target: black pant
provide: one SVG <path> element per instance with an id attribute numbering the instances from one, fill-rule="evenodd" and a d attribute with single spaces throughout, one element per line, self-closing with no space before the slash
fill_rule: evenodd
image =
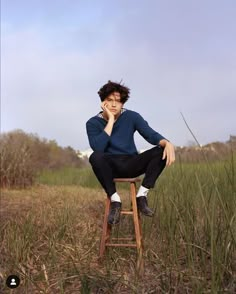
<path id="1" fill-rule="evenodd" d="M 166 163 L 166 159 L 162 160 L 163 152 L 163 148 L 159 145 L 140 154 L 134 155 L 122 155 L 108 154 L 98 151 L 94 151 L 89 158 L 89 162 L 91 163 L 94 173 L 109 197 L 116 192 L 115 182 L 113 182 L 113 178 L 121 178 L 136 177 L 141 175 L 145 173 L 145 176 L 141 185 L 147 188 L 153 188 L 158 177 L 164 169 Z"/>

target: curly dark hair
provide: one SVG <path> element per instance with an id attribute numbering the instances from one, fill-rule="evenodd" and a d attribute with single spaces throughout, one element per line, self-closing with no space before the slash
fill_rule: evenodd
<path id="1" fill-rule="evenodd" d="M 121 82 L 119 83 L 113 82 L 109 80 L 107 84 L 103 85 L 99 90 L 98 93 L 100 97 L 101 101 L 104 101 L 108 96 L 114 92 L 119 92 L 121 96 L 121 101 L 123 104 L 127 101 L 129 97 L 130 89 L 127 87 L 121 84 Z"/>

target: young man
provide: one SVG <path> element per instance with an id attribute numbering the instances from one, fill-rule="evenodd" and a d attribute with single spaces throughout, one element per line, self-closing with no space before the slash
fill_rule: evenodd
<path id="1" fill-rule="evenodd" d="M 147 196 L 149 189 L 154 187 L 155 183 L 165 166 L 170 166 L 175 160 L 174 146 L 160 134 L 152 129 L 139 113 L 123 108 L 124 104 L 129 99 L 130 89 L 119 83 L 108 81 L 108 83 L 101 87 L 98 93 L 102 102 L 101 105 L 102 111 L 87 121 L 86 126 L 89 143 L 94 152 L 90 156 L 89 160 L 96 176 L 107 194 L 111 199 L 111 204 L 108 219 L 108 224 L 119 224 L 121 207 L 121 200 L 117 192 L 113 178 L 132 177 L 136 177 L 142 174 L 145 174 L 144 178 L 137 194 L 137 205 L 140 212 L 147 216 L 153 216 L 153 211 L 148 207 Z M 136 130 L 151 144 L 156 146 L 140 154 L 138 154 L 134 141 L 134 134 Z"/>

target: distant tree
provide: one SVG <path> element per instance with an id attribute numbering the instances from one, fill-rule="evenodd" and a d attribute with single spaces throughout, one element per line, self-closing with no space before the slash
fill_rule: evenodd
<path id="1" fill-rule="evenodd" d="M 33 184 L 38 172 L 44 169 L 56 169 L 64 167 L 81 167 L 86 163 L 78 157 L 75 150 L 69 146 L 65 148 L 60 147 L 55 140 L 40 139 L 37 134 L 27 134 L 21 130 L 15 130 L 8 133 L 4 133 L 0 135 L 0 142 L 1 164 L 0 170 L 1 174 L 0 185 L 3 187 L 25 187 Z"/>

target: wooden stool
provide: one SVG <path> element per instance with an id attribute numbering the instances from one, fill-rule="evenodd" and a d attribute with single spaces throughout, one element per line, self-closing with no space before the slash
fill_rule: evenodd
<path id="1" fill-rule="evenodd" d="M 128 215 L 133 216 L 134 227 L 135 231 L 135 237 L 136 242 L 130 243 L 124 243 L 120 241 L 131 241 L 135 239 L 133 238 L 110 238 L 111 230 L 113 225 L 108 224 L 108 216 L 110 208 L 110 197 L 107 197 L 105 209 L 104 221 L 99 253 L 99 258 L 102 259 L 105 251 L 106 247 L 136 247 L 138 255 L 137 263 L 137 267 L 140 271 L 142 264 L 143 243 L 142 240 L 142 232 L 140 216 L 137 209 L 136 196 L 136 182 L 140 182 L 142 180 L 139 178 L 114 178 L 114 182 L 130 182 L 130 190 L 131 206 L 130 210 L 121 210 L 121 215 Z"/>

